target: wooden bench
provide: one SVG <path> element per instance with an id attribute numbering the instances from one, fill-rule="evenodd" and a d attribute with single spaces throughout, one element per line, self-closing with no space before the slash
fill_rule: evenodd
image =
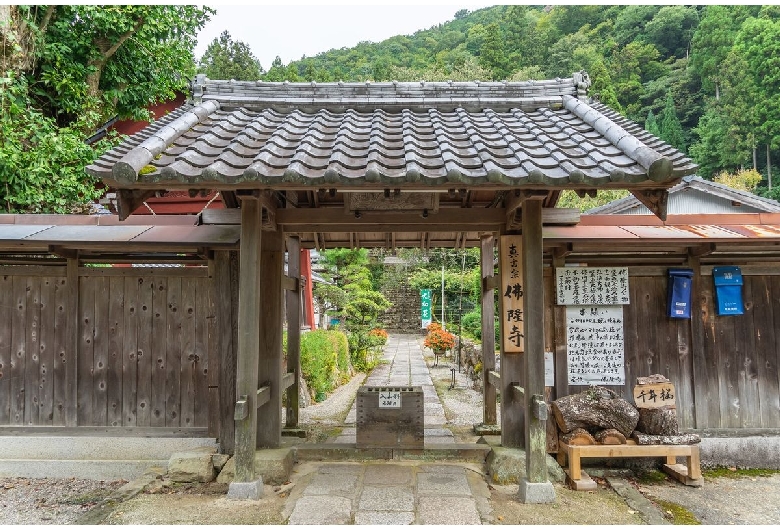
<path id="1" fill-rule="evenodd" d="M 581 469 L 581 458 L 666 457 L 666 462 L 663 467 L 664 471 L 677 480 L 686 485 L 697 487 L 702 485 L 703 481 L 700 468 L 699 445 L 638 445 L 632 440 L 628 440 L 626 444 L 614 445 L 569 445 L 559 440 L 557 459 L 559 464 L 564 467 L 568 460 L 567 483 L 575 490 L 593 490 L 597 488 L 596 483 Z M 677 464 L 676 457 L 686 457 L 686 465 Z"/>

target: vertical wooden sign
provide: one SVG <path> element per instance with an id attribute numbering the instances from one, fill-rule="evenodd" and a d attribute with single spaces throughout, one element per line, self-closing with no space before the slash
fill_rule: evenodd
<path id="1" fill-rule="evenodd" d="M 522 262 L 521 258 L 522 250 L 522 235 L 506 235 L 500 237 L 500 246 L 499 244 L 501 278 L 500 293 L 502 300 L 500 317 L 501 321 L 503 353 L 524 353 L 523 285 Z"/>

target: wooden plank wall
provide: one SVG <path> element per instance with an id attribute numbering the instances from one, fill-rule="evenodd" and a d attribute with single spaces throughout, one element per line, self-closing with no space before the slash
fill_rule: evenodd
<path id="1" fill-rule="evenodd" d="M 18 267 L 0 267 L 0 426 L 68 426 L 67 410 L 74 410 L 78 426 L 194 428 L 209 427 L 208 358 L 211 311 L 208 273 L 206 267 L 138 268 L 78 268 L 78 300 L 71 300 L 65 267 Z M 68 336 L 68 319 L 72 310 L 78 313 L 77 341 Z M 76 407 L 69 396 L 68 374 L 76 375 Z M 76 370 L 68 370 L 73 344 L 77 344 Z"/>
<path id="2" fill-rule="evenodd" d="M 716 316 L 711 267 L 703 266 L 698 294 L 693 295 L 691 320 L 666 318 L 667 279 L 665 269 L 651 270 L 645 267 L 630 268 L 630 294 L 631 304 L 624 306 L 624 330 L 626 385 L 609 387 L 630 401 L 636 377 L 660 373 L 667 376 L 676 386 L 678 419 L 683 429 L 717 429 L 780 428 L 780 271 L 780 267 L 756 267 L 743 265 L 745 314 L 737 316 Z M 547 348 L 566 344 L 565 327 L 549 321 L 547 326 L 553 337 L 547 340 Z M 557 388 L 554 394 L 559 396 L 581 392 L 588 387 L 572 385 L 565 390 Z M 546 282 L 546 299 L 554 300 L 552 282 Z M 557 352 L 556 367 L 560 370 L 559 362 L 566 359 Z"/>

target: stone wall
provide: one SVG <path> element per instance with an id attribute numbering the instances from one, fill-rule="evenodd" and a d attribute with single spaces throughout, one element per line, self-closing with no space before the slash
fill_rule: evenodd
<path id="1" fill-rule="evenodd" d="M 419 291 L 411 288 L 406 284 L 402 282 L 390 283 L 382 287 L 382 294 L 394 305 L 382 315 L 379 319 L 384 328 L 390 331 L 405 333 L 423 334 L 425 331 L 421 329 L 420 312 L 420 298 Z"/>

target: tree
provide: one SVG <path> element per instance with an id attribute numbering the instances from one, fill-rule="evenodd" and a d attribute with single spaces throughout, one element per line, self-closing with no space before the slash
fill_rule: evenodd
<path id="1" fill-rule="evenodd" d="M 659 126 L 654 114 L 651 109 L 648 113 L 647 118 L 644 125 L 644 129 L 655 136 L 660 137 L 660 131 Z"/>
<path id="2" fill-rule="evenodd" d="M 248 45 L 241 41 L 233 41 L 228 31 L 224 31 L 218 39 L 214 39 L 208 47 L 199 61 L 198 72 L 204 73 L 209 79 L 254 81 L 261 78 L 263 71 L 259 61 L 254 55 Z"/>
<path id="3" fill-rule="evenodd" d="M 51 5 L 47 6 L 5 6 L 0 12 L 0 31 L 2 58 L 0 81 L 0 168 L 0 206 L 4 211 L 69 212 L 76 208 L 81 209 L 98 195 L 94 182 L 83 170 L 107 145 L 88 147 L 83 141 L 108 117 L 147 119 L 149 104 L 172 98 L 175 91 L 184 89 L 195 70 L 192 55 L 196 35 L 213 11 L 189 6 L 123 6 Z"/>
<path id="4" fill-rule="evenodd" d="M 665 106 L 658 118 L 659 137 L 682 152 L 686 151 L 685 141 L 682 128 L 679 120 L 677 116 L 672 94 L 668 92 Z"/>
<path id="5" fill-rule="evenodd" d="M 662 7 L 644 27 L 644 41 L 654 45 L 665 58 L 672 57 L 682 58 L 687 56 L 690 43 L 699 20 L 698 13 L 695 8 L 679 5 Z"/>

